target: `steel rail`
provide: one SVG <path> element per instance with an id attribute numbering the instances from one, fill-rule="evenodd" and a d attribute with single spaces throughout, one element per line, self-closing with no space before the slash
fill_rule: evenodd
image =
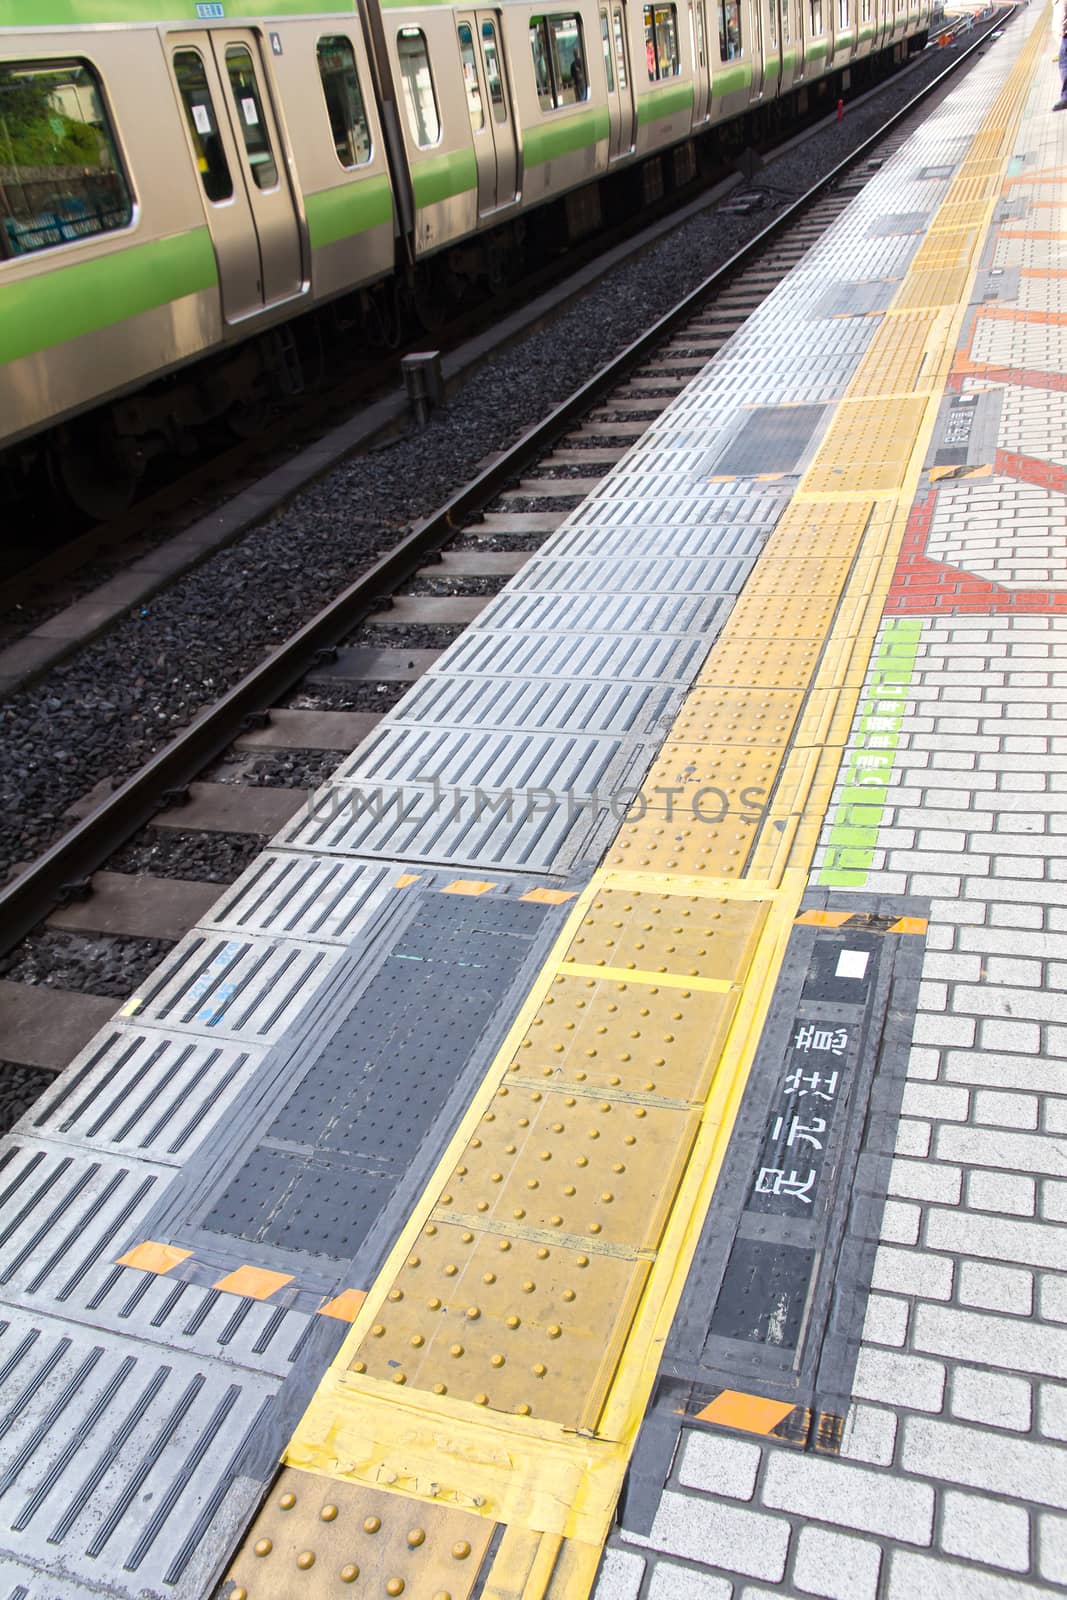
<path id="1" fill-rule="evenodd" d="M 61 901 L 87 892 L 90 875 L 160 810 L 181 797 L 188 784 L 259 715 L 300 680 L 322 651 L 332 649 L 450 538 L 527 464 L 601 401 L 631 369 L 760 256 L 763 251 L 951 77 L 1005 19 L 1003 12 L 986 32 L 863 142 L 641 335 L 402 540 L 187 726 L 0 892 L 0 955 L 8 952 Z"/>

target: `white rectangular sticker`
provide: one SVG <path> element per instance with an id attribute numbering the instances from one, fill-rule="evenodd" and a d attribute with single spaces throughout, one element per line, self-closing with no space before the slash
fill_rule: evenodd
<path id="1" fill-rule="evenodd" d="M 212 130 L 210 114 L 205 106 L 201 104 L 194 104 L 192 108 L 194 123 L 198 132 L 203 135 L 210 135 Z"/>
<path id="2" fill-rule="evenodd" d="M 836 976 L 844 978 L 863 979 L 867 968 L 870 953 L 859 950 L 845 950 L 840 952 L 836 970 Z"/>
<path id="3" fill-rule="evenodd" d="M 259 120 L 255 99 L 251 97 L 244 97 L 241 101 L 242 108 L 246 123 L 251 126 L 258 124 Z"/>

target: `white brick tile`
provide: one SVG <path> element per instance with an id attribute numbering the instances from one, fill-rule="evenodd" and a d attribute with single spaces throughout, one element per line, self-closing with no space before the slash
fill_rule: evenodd
<path id="1" fill-rule="evenodd" d="M 945 1370 L 942 1363 L 915 1356 L 896 1353 L 863 1345 L 859 1353 L 852 1391 L 857 1397 L 929 1412 L 941 1412 L 945 1382 Z"/>
<path id="2" fill-rule="evenodd" d="M 962 1173 L 960 1167 L 938 1162 L 908 1160 L 897 1157 L 892 1164 L 889 1186 L 890 1193 L 897 1196 L 952 1205 L 958 1204 L 962 1194 Z"/>
<path id="3" fill-rule="evenodd" d="M 1032 1373 L 1056 1378 L 1067 1372 L 1067 1331 L 1055 1325 L 1045 1325 L 1019 1318 L 1010 1318 L 972 1310 L 927 1305 L 917 1308 L 911 1341 L 915 1350 L 968 1362 L 976 1362 L 1017 1373 Z"/>
<path id="4" fill-rule="evenodd" d="M 1038 1426 L 1041 1433 L 1050 1438 L 1067 1441 L 1067 1386 L 1049 1383 L 1044 1383 L 1039 1386 L 1038 1413 Z"/>
<path id="5" fill-rule="evenodd" d="M 1037 1129 L 1038 1101 L 1036 1096 L 992 1091 L 980 1091 L 975 1095 L 973 1111 L 975 1120 L 984 1124 L 1022 1129 Z"/>
<path id="6" fill-rule="evenodd" d="M 1011 1019 L 992 1019 L 981 1022 L 980 1045 L 982 1050 L 1019 1052 L 1028 1054 L 1038 1051 L 1041 1046 L 1040 1026 L 1036 1023 Z"/>
<path id="7" fill-rule="evenodd" d="M 733 1592 L 733 1584 L 725 1578 L 703 1573 L 668 1562 L 658 1560 L 653 1564 L 651 1580 L 647 1592 L 646 1600 L 729 1600 Z"/>
<path id="8" fill-rule="evenodd" d="M 929 1154 L 931 1133 L 930 1123 L 906 1118 L 901 1120 L 897 1128 L 895 1144 L 896 1153 L 901 1156 L 924 1157 Z"/>
<path id="9" fill-rule="evenodd" d="M 937 1209 L 930 1212 L 927 1221 L 926 1243 L 930 1248 L 1008 1261 L 1017 1261 L 1061 1271 L 1067 1270 L 1067 1230 L 1054 1223 L 1031 1222 L 966 1212 Z"/>
<path id="10" fill-rule="evenodd" d="M 947 1491 L 944 1497 L 942 1511 L 941 1545 L 948 1553 L 1024 1573 L 1030 1565 L 1030 1525 L 1027 1510 L 956 1491 Z"/>
<path id="11" fill-rule="evenodd" d="M 1049 1132 L 1058 1136 L 1067 1134 L 1067 1099 L 1050 1097 L 1045 1099 L 1043 1110 L 1043 1126 Z"/>
<path id="12" fill-rule="evenodd" d="M 1033 1178 L 1021 1175 L 975 1169 L 967 1175 L 966 1198 L 967 1204 L 974 1209 L 1024 1216 L 1034 1216 L 1036 1200 L 1036 1186 Z"/>
<path id="13" fill-rule="evenodd" d="M 928 941 L 927 952 L 923 966 L 923 978 L 933 980 L 979 982 L 981 977 L 981 957 L 976 953 L 941 954 L 936 951 L 931 952 Z"/>
<path id="14" fill-rule="evenodd" d="M 960 1265 L 957 1277 L 957 1296 L 964 1305 L 1030 1316 L 1033 1305 L 1033 1281 L 1031 1273 L 1024 1270 L 993 1265 L 983 1261 L 965 1260 Z"/>
<path id="15" fill-rule="evenodd" d="M 989 983 L 1037 987 L 1042 983 L 1042 970 L 1040 961 L 990 955 L 986 960 L 985 981 Z"/>
<path id="16" fill-rule="evenodd" d="M 872 1282 L 874 1288 L 928 1299 L 947 1300 L 952 1294 L 953 1264 L 950 1260 L 917 1250 L 880 1245 L 877 1252 Z"/>
<path id="17" fill-rule="evenodd" d="M 1067 1323 L 1067 1274 L 1042 1274 L 1039 1278 L 1038 1306 L 1040 1315 L 1044 1320 Z"/>
<path id="18" fill-rule="evenodd" d="M 1030 1429 L 1032 1409 L 1031 1386 L 1025 1379 L 974 1367 L 958 1367 L 953 1373 L 950 1391 L 950 1409 L 959 1418 L 1024 1432 Z"/>
<path id="19" fill-rule="evenodd" d="M 905 1087 L 902 1110 L 904 1115 L 947 1120 L 966 1120 L 969 1108 L 969 1094 L 965 1089 L 938 1085 L 909 1084 Z"/>
<path id="20" fill-rule="evenodd" d="M 1067 1182 L 1059 1182 L 1052 1180 L 1044 1180 L 1040 1187 L 1041 1195 L 1040 1202 L 1042 1216 L 1052 1221 L 1067 1222 Z"/>
<path id="21" fill-rule="evenodd" d="M 646 1564 L 643 1558 L 615 1548 L 607 1548 L 604 1553 L 594 1594 L 594 1600 L 636 1600 L 644 1574 Z"/>
<path id="22" fill-rule="evenodd" d="M 916 1544 L 929 1544 L 932 1536 L 933 1492 L 929 1486 L 838 1461 L 834 1462 L 782 1451 L 769 1457 L 763 1488 L 764 1504 L 812 1520 L 819 1520 Z"/>
<path id="23" fill-rule="evenodd" d="M 921 1213 L 920 1206 L 897 1201 L 890 1200 L 885 1202 L 880 1230 L 880 1237 L 883 1241 L 894 1244 L 913 1245 L 918 1242 Z"/>
<path id="24" fill-rule="evenodd" d="M 904 1345 L 907 1335 L 910 1307 L 909 1300 L 872 1292 L 868 1298 L 862 1339 L 872 1343 L 900 1347 Z"/>
<path id="25" fill-rule="evenodd" d="M 897 1428 L 897 1419 L 892 1411 L 854 1402 L 849 1408 L 843 1433 L 841 1447 L 841 1458 L 881 1466 L 887 1466 L 892 1464 Z"/>
<path id="26" fill-rule="evenodd" d="M 1057 1176 L 1067 1171 L 1067 1155 L 1061 1141 L 1046 1135 L 968 1127 L 946 1126 L 939 1129 L 936 1141 L 936 1155 L 943 1161 L 952 1161 L 989 1168 L 1004 1168 L 1020 1173 Z"/>
<path id="27" fill-rule="evenodd" d="M 951 1080 L 1007 1088 L 1015 1087 L 1025 1090 L 1041 1090 L 1048 1082 L 1062 1083 L 1064 1064 L 1059 1061 L 1043 1061 L 1034 1055 L 1024 1056 L 1005 1055 L 989 1050 L 966 1051 L 948 1051 L 945 1055 L 945 1077 Z"/>
<path id="28" fill-rule="evenodd" d="M 1067 1587 L 1067 1518 L 1046 1513 L 1037 1518 L 1036 1540 L 1038 1569 L 1043 1579 Z"/>
<path id="29" fill-rule="evenodd" d="M 905 1419 L 902 1458 L 907 1471 L 1019 1500 L 1062 1508 L 1067 1504 L 1067 1475 L 1063 1471 L 1063 1453 L 1058 1446 L 1032 1442 L 1004 1434 L 997 1435 L 995 1450 L 990 1447 L 990 1436 L 984 1429 L 912 1415 Z"/>
<path id="30" fill-rule="evenodd" d="M 685 1445 L 678 1471 L 680 1482 L 687 1487 L 744 1501 L 751 1500 L 762 1454 L 760 1447 L 742 1440 L 688 1431 L 684 1436 Z"/>
<path id="31" fill-rule="evenodd" d="M 821 1529 L 805 1528 L 800 1533 L 794 1569 L 794 1582 L 805 1592 L 831 1600 L 874 1600 L 877 1590 L 882 1552 L 877 1544 Z"/>
<path id="32" fill-rule="evenodd" d="M 773 1583 L 783 1577 L 791 1527 L 785 1520 L 749 1509 L 666 1490 L 662 1496 L 649 1537 L 623 1532 L 627 1542 L 712 1566 L 719 1566 Z"/>
<path id="33" fill-rule="evenodd" d="M 955 1015 L 921 1014 L 916 1017 L 913 1033 L 913 1042 L 923 1045 L 945 1046 L 960 1049 L 970 1048 L 975 1042 L 976 1024 L 972 1017 Z"/>

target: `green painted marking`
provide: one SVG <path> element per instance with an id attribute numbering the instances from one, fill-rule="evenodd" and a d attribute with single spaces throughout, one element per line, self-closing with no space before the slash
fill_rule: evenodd
<path id="1" fill-rule="evenodd" d="M 607 108 L 594 107 L 584 112 L 539 124 L 524 131 L 524 164 L 528 168 L 593 145 L 609 137 L 610 119 Z"/>
<path id="2" fill-rule="evenodd" d="M 743 61 L 729 67 L 720 68 L 712 67 L 712 95 L 717 98 L 751 86 L 753 74 L 752 63 Z"/>
<path id="3" fill-rule="evenodd" d="M 690 82 L 658 87 L 639 95 L 637 103 L 637 120 L 640 127 L 682 111 L 691 112 L 694 100 L 694 85 Z"/>
<path id="4" fill-rule="evenodd" d="M 819 57 L 827 55 L 829 48 L 829 42 L 826 40 L 810 42 L 806 48 L 806 60 L 811 61 Z"/>
<path id="5" fill-rule="evenodd" d="M 477 163 L 473 150 L 467 149 L 442 154 L 426 159 L 413 162 L 411 168 L 416 209 L 421 209 L 477 188 Z"/>
<path id="6" fill-rule="evenodd" d="M 165 239 L 127 246 L 116 253 L 67 265 L 55 264 L 55 269 L 27 280 L 0 284 L 0 362 L 12 361 L 212 287 L 217 283 L 216 263 L 207 226 Z"/>
<path id="7" fill-rule="evenodd" d="M 853 31 L 851 29 L 840 32 L 835 36 L 834 47 L 835 51 L 840 48 L 850 45 L 853 38 Z"/>
<path id="8" fill-rule="evenodd" d="M 858 36 L 858 41 L 861 43 L 873 37 L 875 29 L 871 26 L 859 29 Z"/>
<path id="9" fill-rule="evenodd" d="M 793 68 L 796 58 L 796 52 L 792 49 L 782 51 L 781 62 L 781 70 L 784 74 Z"/>
<path id="10" fill-rule="evenodd" d="M 73 27 L 101 24 L 172 23 L 188 26 L 202 26 L 205 20 L 198 17 L 195 0 L 5 0 L 2 10 L 2 27 L 29 29 L 55 25 Z M 280 0 L 264 5 L 262 0 L 224 0 L 224 20 L 251 18 L 269 21 L 320 14 L 355 14 L 350 0 Z"/>
<path id="11" fill-rule="evenodd" d="M 890 790 L 890 782 L 923 627 L 922 619 L 900 618 L 887 622 L 876 654 L 869 669 L 865 689 L 854 724 L 852 746 L 846 751 L 839 794 L 831 823 L 825 860 L 817 881 L 823 887 L 863 887 L 872 864 Z"/>
<path id="12" fill-rule="evenodd" d="M 382 174 L 350 182 L 304 197 L 310 240 L 313 249 L 323 247 L 392 221 L 393 211 L 391 190 L 388 176 Z"/>

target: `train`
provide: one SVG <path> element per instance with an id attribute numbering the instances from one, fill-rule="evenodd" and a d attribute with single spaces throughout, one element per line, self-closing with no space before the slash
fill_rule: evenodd
<path id="1" fill-rule="evenodd" d="M 128 494 L 155 454 L 182 449 L 202 430 L 252 431 L 272 397 L 304 385 L 309 350 L 353 325 L 368 343 L 394 343 L 407 308 L 430 323 L 436 309 L 473 283 L 505 282 L 537 231 L 575 241 L 610 215 L 632 216 L 695 176 L 702 152 L 748 114 L 768 118 L 923 46 L 930 26 L 930 0 L 502 0 L 490 6 L 396 0 L 290 0 L 267 16 L 258 0 L 6 0 L 0 19 L 0 494 L 14 492 L 41 465 L 90 511 Z"/>

